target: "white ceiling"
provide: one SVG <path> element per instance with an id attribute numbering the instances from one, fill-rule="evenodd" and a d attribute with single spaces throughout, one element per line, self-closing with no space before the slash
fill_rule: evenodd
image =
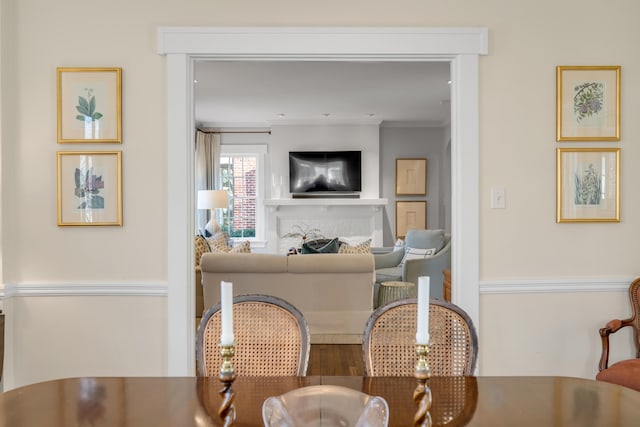
<path id="1" fill-rule="evenodd" d="M 302 122 L 361 123 L 403 124 L 423 126 L 440 126 L 450 123 L 450 109 L 449 62 L 302 62 L 280 61 L 219 61 L 203 60 L 197 62 L 195 68 L 195 119 L 198 126 L 219 128 L 234 127 L 267 127 L 273 124 Z"/>

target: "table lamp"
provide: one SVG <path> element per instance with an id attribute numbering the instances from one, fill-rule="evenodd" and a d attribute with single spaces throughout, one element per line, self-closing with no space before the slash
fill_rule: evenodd
<path id="1" fill-rule="evenodd" d="M 211 209 L 211 218 L 205 227 L 205 230 L 209 231 L 212 235 L 222 230 L 216 220 L 215 211 L 216 208 L 228 208 L 228 192 L 225 190 L 198 190 L 197 209 Z"/>

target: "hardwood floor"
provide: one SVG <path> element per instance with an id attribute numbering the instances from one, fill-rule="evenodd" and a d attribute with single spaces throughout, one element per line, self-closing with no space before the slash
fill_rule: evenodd
<path id="1" fill-rule="evenodd" d="M 359 376 L 363 375 L 363 365 L 361 345 L 357 344 L 312 344 L 310 354 L 307 375 L 346 376 Z"/>

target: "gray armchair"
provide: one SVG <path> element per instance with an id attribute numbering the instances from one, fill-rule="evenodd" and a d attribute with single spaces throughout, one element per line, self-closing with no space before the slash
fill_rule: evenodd
<path id="1" fill-rule="evenodd" d="M 417 283 L 420 276 L 430 276 L 430 297 L 442 300 L 444 299 L 443 276 L 443 270 L 451 268 L 451 236 L 442 230 L 408 229 L 405 238 L 405 247 L 425 249 L 436 248 L 437 252 L 434 256 L 424 259 L 417 259 L 409 260 L 400 265 L 406 250 L 401 250 L 384 254 L 374 254 L 376 281 L 374 292 L 374 303 L 377 303 L 377 296 L 379 283 L 387 281 L 403 281 Z"/>

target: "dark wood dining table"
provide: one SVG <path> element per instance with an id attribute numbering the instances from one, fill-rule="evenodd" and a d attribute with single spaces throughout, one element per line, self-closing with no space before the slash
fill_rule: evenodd
<path id="1" fill-rule="evenodd" d="M 223 425 L 218 413 L 221 400 L 219 393 L 221 385 L 217 378 L 177 377 L 87 377 L 55 380 L 24 386 L 0 394 L 0 426 L 23 427 L 116 426 L 120 427 L 141 426 L 201 427 Z M 607 383 L 567 377 L 435 377 L 428 380 L 434 401 L 430 411 L 434 425 L 459 426 L 538 426 L 572 426 L 589 427 L 640 426 L 640 392 Z M 389 426 L 412 426 L 416 406 L 411 397 L 417 381 L 410 377 L 356 377 L 309 376 L 305 377 L 239 377 L 233 384 L 237 417 L 234 426 L 262 426 L 261 410 L 264 399 L 301 387 L 325 384 L 346 387 L 386 398 L 390 412 Z"/>

